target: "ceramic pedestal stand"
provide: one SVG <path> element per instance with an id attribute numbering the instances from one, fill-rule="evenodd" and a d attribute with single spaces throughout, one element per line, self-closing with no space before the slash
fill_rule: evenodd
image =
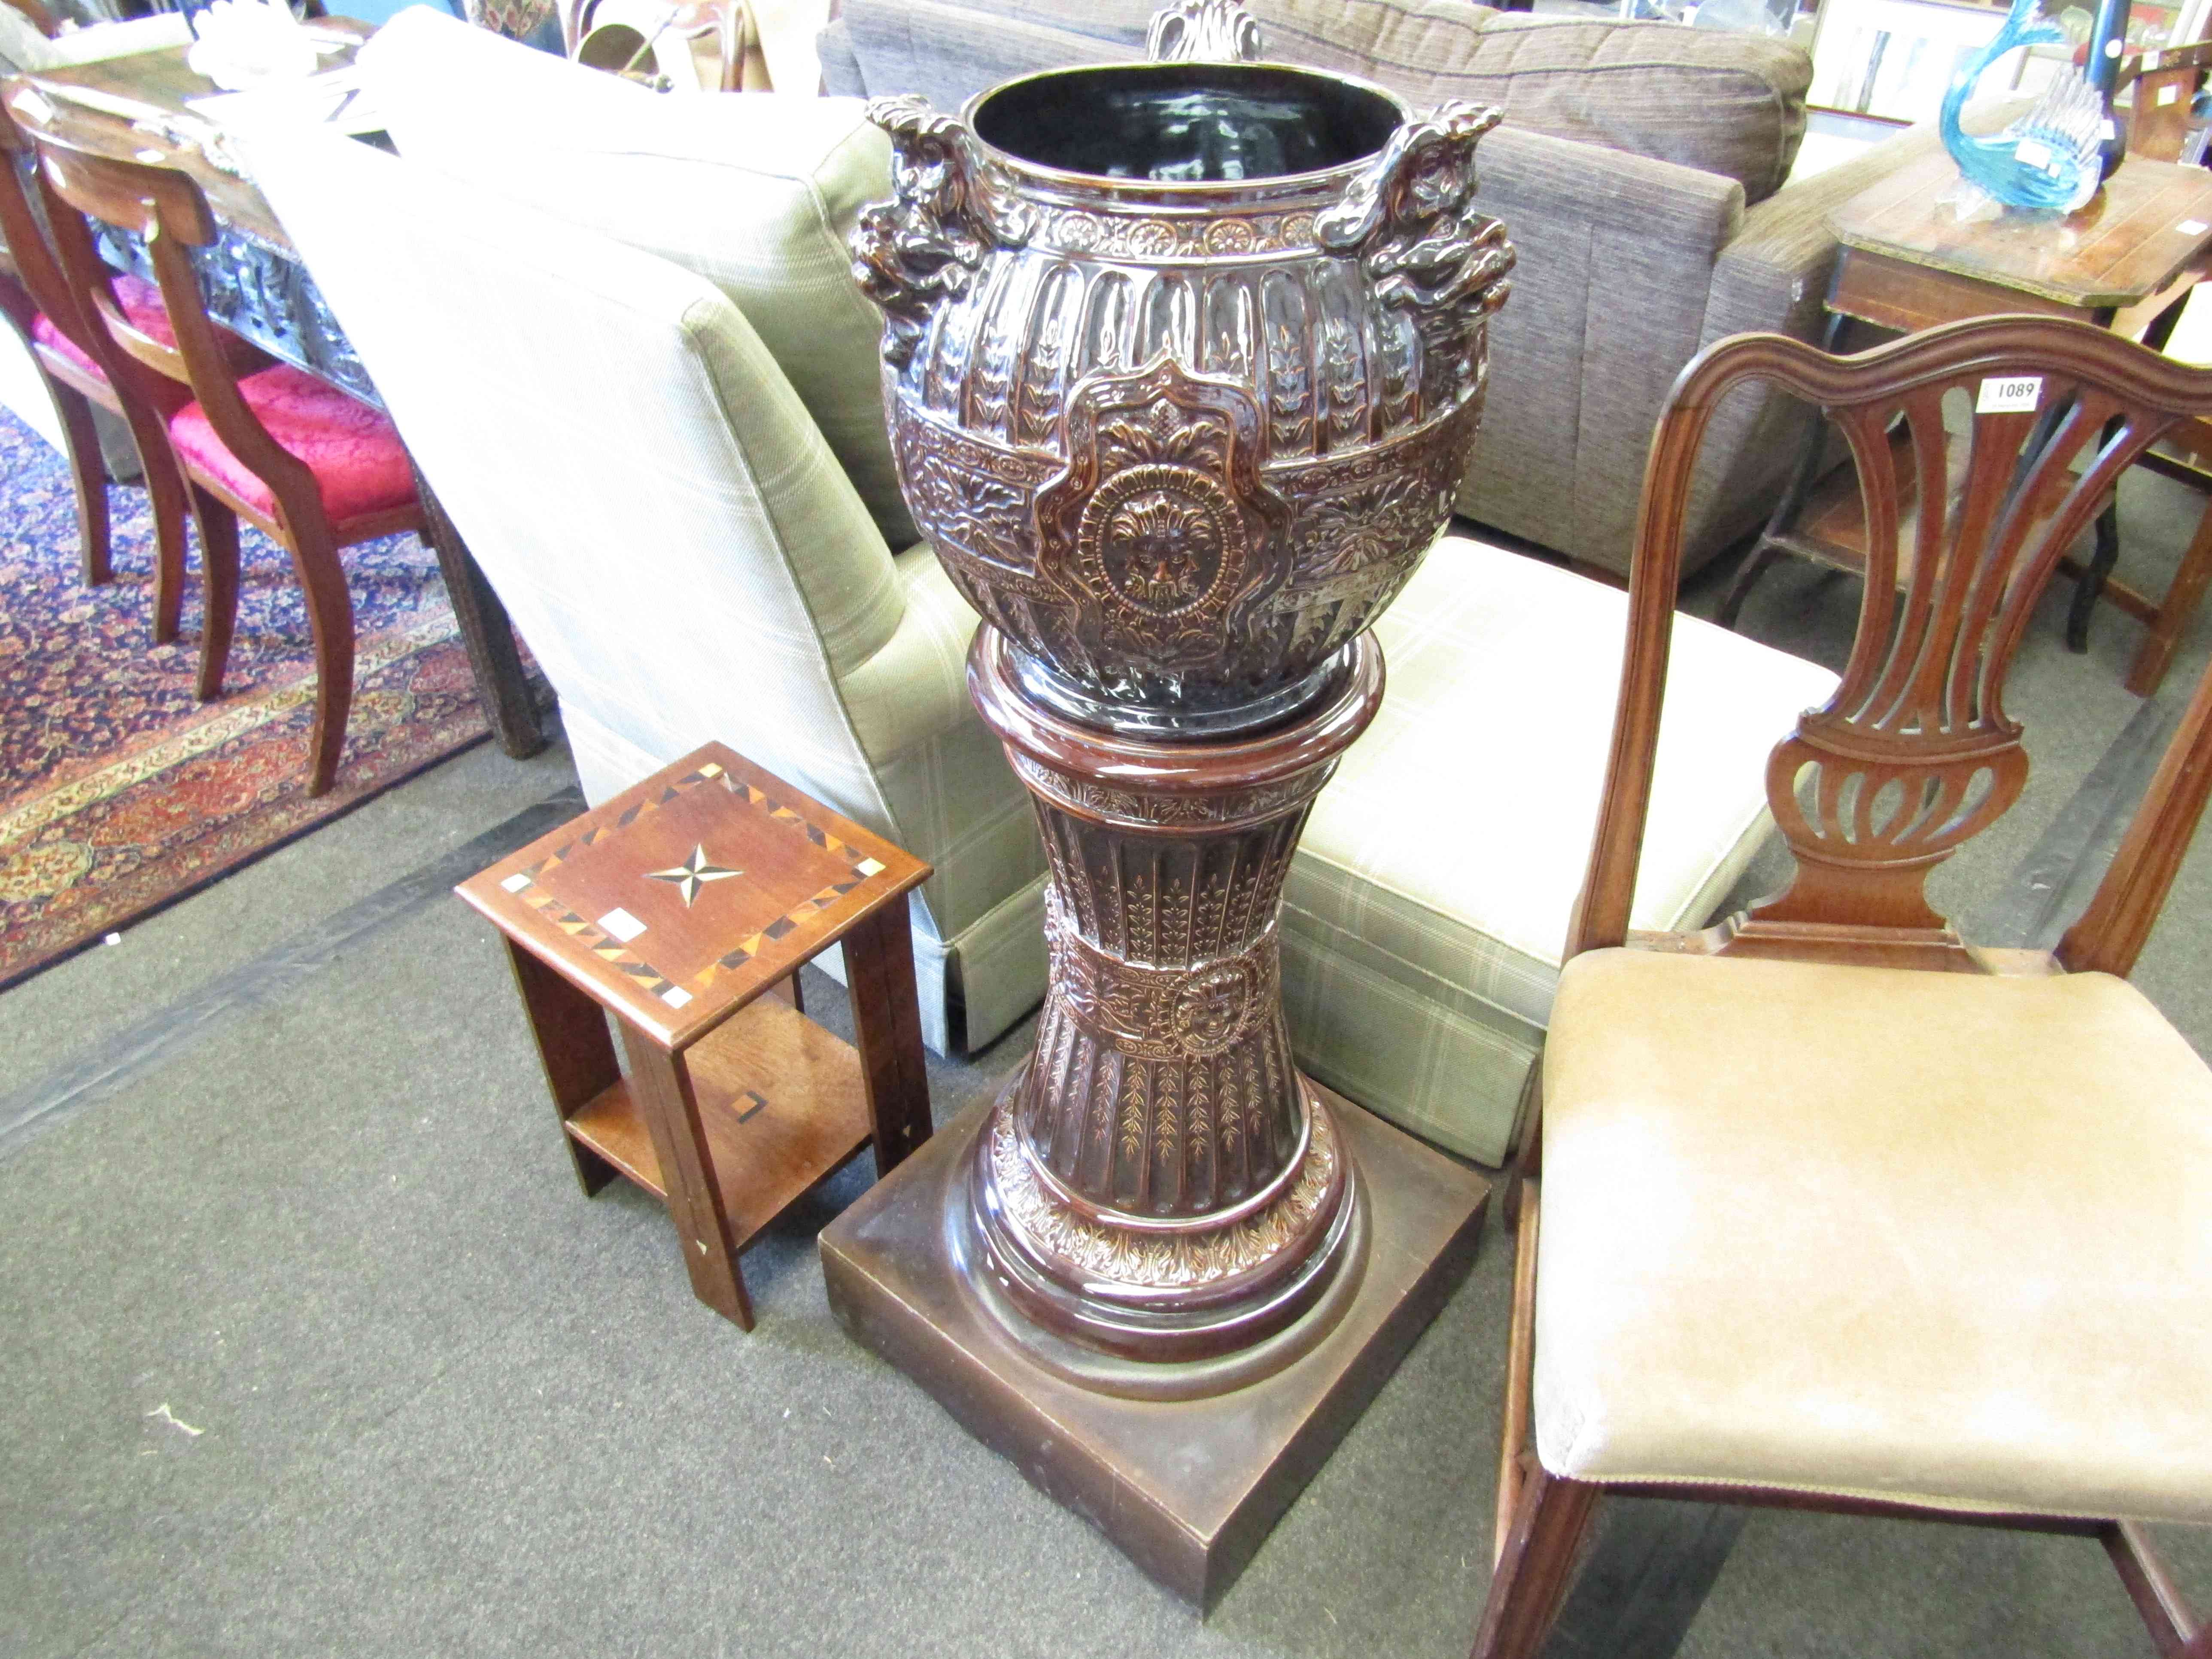
<path id="1" fill-rule="evenodd" d="M 1309 711 L 1255 736 L 1172 742 L 1104 733 L 1048 712 L 1021 690 L 1006 641 L 987 627 L 970 657 L 970 691 L 1036 800 L 1053 870 L 1047 910 L 1052 971 L 1032 1059 L 994 1104 L 956 1121 L 825 1231 L 821 1242 L 832 1308 L 851 1333 L 912 1376 L 1042 1489 L 1091 1519 L 1151 1575 L 1201 1607 L 1217 1598 L 1382 1384 L 1470 1265 L 1487 1188 L 1483 1180 L 1297 1074 L 1279 1000 L 1276 920 L 1285 875 L 1310 802 L 1380 705 L 1382 653 L 1366 635 Z"/>

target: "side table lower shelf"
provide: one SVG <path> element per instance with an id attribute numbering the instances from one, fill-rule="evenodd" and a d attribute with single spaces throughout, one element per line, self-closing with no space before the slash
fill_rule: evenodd
<path id="1" fill-rule="evenodd" d="M 859 1055 L 853 1047 L 780 1000 L 763 996 L 686 1051 L 686 1058 L 734 1249 L 739 1249 L 803 1194 L 871 1145 L 872 1128 Z M 647 1121 L 626 1078 L 619 1078 L 565 1121 L 568 1133 L 642 1188 L 666 1202 L 668 1188 Z"/>

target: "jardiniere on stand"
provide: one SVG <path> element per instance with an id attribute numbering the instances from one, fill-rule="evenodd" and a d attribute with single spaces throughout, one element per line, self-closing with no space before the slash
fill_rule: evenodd
<path id="1" fill-rule="evenodd" d="M 1335 1110 L 1296 1072 L 1279 1000 L 1276 921 L 1284 877 L 1310 804 L 1382 699 L 1382 653 L 1367 630 L 1443 530 L 1483 413 L 1487 317 L 1505 297 L 1513 254 L 1502 227 L 1473 208 L 1475 146 L 1497 114 L 1450 104 L 1420 119 L 1382 88 L 1310 69 L 1198 58 L 1053 70 L 995 87 L 953 118 L 911 97 L 877 100 L 869 112 L 892 137 L 895 199 L 867 211 L 854 238 L 855 274 L 885 312 L 884 398 L 906 497 L 951 580 L 984 617 L 969 659 L 970 693 L 1035 799 L 1051 864 L 1046 920 L 1051 970 L 1034 1054 L 944 1179 L 935 1244 L 962 1295 L 1023 1363 L 1096 1396 L 1196 1401 L 1254 1389 L 1355 1323 L 1378 1218 L 1352 1139 L 1389 1132 Z M 994 1444 L 1023 1449 L 949 1397 L 944 1365 L 886 1338 L 846 1249 L 868 1225 L 850 1215 L 823 1238 L 833 1297 L 849 1325 L 919 1374 Z M 1250 20 L 1223 0 L 1190 0 L 1154 21 L 1154 47 L 1257 46 Z"/>

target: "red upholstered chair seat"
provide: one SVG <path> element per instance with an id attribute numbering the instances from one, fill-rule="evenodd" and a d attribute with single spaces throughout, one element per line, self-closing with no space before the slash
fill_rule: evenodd
<path id="1" fill-rule="evenodd" d="M 249 407 L 277 444 L 309 466 L 318 481 L 325 512 L 335 525 L 365 514 L 407 506 L 416 495 L 410 459 L 388 416 L 291 366 L 278 365 L 240 380 L 239 388 Z M 276 502 L 268 484 L 236 459 L 216 435 L 199 402 L 182 407 L 170 421 L 169 435 L 179 459 L 214 477 L 240 501 L 264 514 L 273 514 Z"/>
<path id="2" fill-rule="evenodd" d="M 173 347 L 176 340 L 159 290 L 154 283 L 133 276 L 125 275 L 114 278 L 114 289 L 125 316 L 133 327 L 162 344 Z M 106 372 L 42 313 L 33 319 L 33 334 L 38 342 L 62 356 L 83 372 L 104 381 Z"/>

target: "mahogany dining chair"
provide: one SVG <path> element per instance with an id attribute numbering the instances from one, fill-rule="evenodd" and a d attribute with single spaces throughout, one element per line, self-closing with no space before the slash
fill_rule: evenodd
<path id="1" fill-rule="evenodd" d="M 112 575 L 106 470 L 92 410 L 95 404 L 121 416 L 131 430 L 150 500 L 155 530 L 155 579 L 152 634 L 156 644 L 173 640 L 179 629 L 185 556 L 185 491 L 155 410 L 114 375 L 106 334 L 86 315 L 54 257 L 32 204 L 26 162 L 33 154 L 30 140 L 0 105 L 0 310 L 21 336 L 61 420 L 77 501 L 83 579 L 88 586 L 103 586 Z M 118 276 L 115 282 L 118 301 L 149 337 L 171 338 L 159 291 L 139 277 Z"/>
<path id="2" fill-rule="evenodd" d="M 1974 947 L 1929 904 L 1927 876 L 2020 797 L 2029 759 L 2003 699 L 2011 662 L 2059 559 L 2129 464 L 2175 426 L 2212 414 L 2212 375 L 2077 321 L 2010 315 L 1937 328 L 1851 359 L 1770 334 L 1719 341 L 1684 369 L 1664 407 L 1648 459 L 1607 783 L 1510 1202 L 1518 1237 L 1495 1577 L 1474 1649 L 1479 1659 L 1539 1653 L 1607 1494 L 1940 1521 L 2081 1536 L 2106 1549 L 2161 1655 L 2203 1654 L 2209 1643 L 2149 1546 L 2146 1522 L 2212 1522 L 2212 1068 L 2128 980 L 2212 791 L 2212 672 L 2201 678 L 2144 799 L 2085 912 L 2051 952 Z M 1796 865 L 1784 892 L 1704 933 L 1638 935 L 1629 927 L 1674 618 L 1685 506 L 1706 423 L 1731 389 L 1762 380 L 1826 410 L 1856 459 L 1871 562 L 1844 680 L 1772 750 L 1765 793 Z M 1945 398 L 1973 410 L 1956 495 L 1946 446 Z M 1900 548 L 1900 501 L 1917 495 L 1917 534 Z M 2065 410 L 2045 442 L 2033 429 L 2052 404 Z"/>
<path id="3" fill-rule="evenodd" d="M 53 240 L 70 286 L 117 349 L 115 368 L 161 415 L 169 449 L 186 482 L 203 549 L 206 615 L 199 665 L 199 696 L 218 696 L 237 617 L 240 516 L 286 548 L 303 591 L 313 634 L 319 686 L 308 764 L 309 793 L 325 793 L 337 774 L 352 695 L 355 645 L 352 608 L 339 550 L 398 532 L 424 532 L 426 522 L 409 455 L 386 414 L 295 368 L 282 363 L 240 375 L 234 354 L 239 338 L 209 316 L 192 264 L 192 251 L 215 242 L 217 225 L 196 180 L 173 166 L 113 159 L 44 133 L 35 137 L 46 182 L 62 210 L 52 215 Z M 88 217 L 143 239 L 151 256 L 172 337 L 153 331 L 130 311 L 127 287 L 100 258 Z"/>

